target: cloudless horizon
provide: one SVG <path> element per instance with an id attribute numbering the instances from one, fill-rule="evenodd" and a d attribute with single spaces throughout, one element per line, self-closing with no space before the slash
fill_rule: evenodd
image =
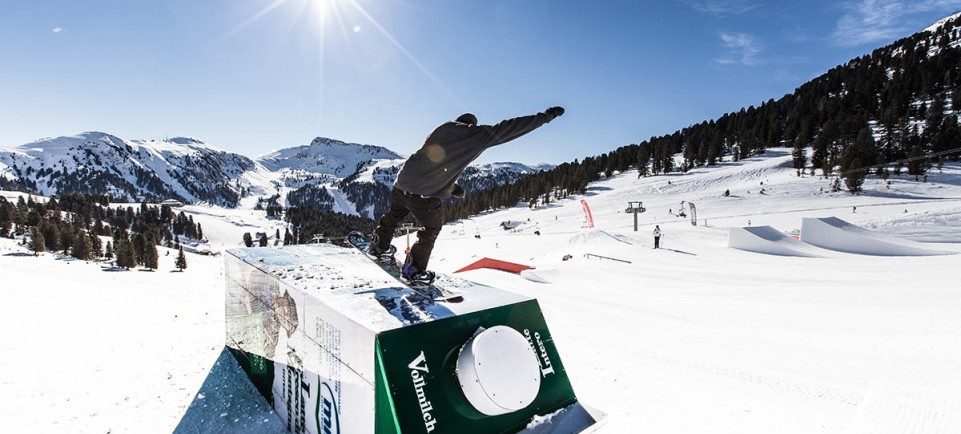
<path id="1" fill-rule="evenodd" d="M 405 155 L 415 151 L 435 126 L 469 111 L 488 124 L 562 105 L 566 115 L 513 142 L 490 149 L 477 162 L 509 161 L 557 164 L 606 152 L 784 95 L 835 66 L 916 32 L 961 9 L 961 0 L 859 0 L 791 2 L 744 0 L 672 0 L 660 2 L 615 1 L 588 3 L 565 0 L 235 0 L 130 2 L 121 0 L 49 1 L 0 5 L 0 147 L 16 147 L 41 138 L 100 131 L 131 139 L 160 139 L 178 136 L 195 137 L 227 151 L 254 157 L 279 149 L 305 145 L 318 135 L 348 142 L 383 146 Z"/>

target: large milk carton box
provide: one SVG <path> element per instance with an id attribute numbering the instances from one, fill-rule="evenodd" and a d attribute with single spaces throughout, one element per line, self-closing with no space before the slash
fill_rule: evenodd
<path id="1" fill-rule="evenodd" d="M 227 250 L 226 258 L 226 338 L 228 347 L 259 390 L 283 420 L 290 432 L 319 434 L 338 433 L 572 433 L 593 431 L 605 415 L 578 402 L 536 299 L 446 276 L 440 283 L 464 294 L 461 303 L 433 302 L 410 291 L 354 249 L 325 244 Z"/>

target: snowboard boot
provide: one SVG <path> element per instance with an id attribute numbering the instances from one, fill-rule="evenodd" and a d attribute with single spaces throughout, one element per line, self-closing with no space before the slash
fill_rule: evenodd
<path id="1" fill-rule="evenodd" d="M 377 235 L 376 234 L 372 236 L 371 244 L 368 246 L 367 253 L 377 258 L 377 262 L 388 265 L 396 265 L 396 260 L 394 256 L 396 252 L 396 247 L 391 244 L 386 248 L 380 247 Z"/>
<path id="2" fill-rule="evenodd" d="M 432 284 L 436 276 L 434 272 L 426 270 L 419 270 L 412 263 L 411 255 L 407 255 L 406 259 L 401 271 L 402 277 L 407 280 L 412 284 L 415 284 L 423 286 L 428 286 Z"/>

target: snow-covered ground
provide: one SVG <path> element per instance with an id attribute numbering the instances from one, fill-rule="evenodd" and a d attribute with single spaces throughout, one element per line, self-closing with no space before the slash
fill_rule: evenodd
<path id="1" fill-rule="evenodd" d="M 438 240 L 431 267 L 447 274 L 485 256 L 530 265 L 542 283 L 504 272 L 480 270 L 461 273 L 461 277 L 538 298 L 579 399 L 609 414 L 601 433 L 954 433 L 961 430 L 961 288 L 953 280 L 961 255 L 879 256 L 804 248 L 823 253 L 809 257 L 762 253 L 766 245 L 747 250 L 728 247 L 731 228 L 767 226 L 784 233 L 802 229 L 802 218 L 837 218 L 863 229 L 850 237 L 872 237 L 871 233 L 923 242 L 932 250 L 961 253 L 961 165 L 950 164 L 929 174 L 926 183 L 892 175 L 889 185 L 873 178 L 866 181 L 864 194 L 830 193 L 830 180 L 806 176 L 800 179 L 790 167 L 790 151 L 770 150 L 766 156 L 680 174 L 643 178 L 631 171 L 591 185 L 589 193 L 532 210 L 522 206 L 447 225 Z M 36 258 L 10 240 L 0 240 L 0 267 L 5 314 L 0 317 L 0 350 L 4 354 L 0 380 L 0 432 L 170 432 L 179 425 L 196 395 L 213 396 L 208 388 L 224 371 L 217 362 L 224 342 L 223 257 L 190 255 L 185 273 L 172 272 L 174 260 L 162 251 L 160 271 L 107 272 L 99 264 L 65 260 L 49 253 Z M 272 223 L 253 211 L 187 207 L 217 251 L 239 245 L 244 232 L 276 230 Z M 683 202 L 696 204 L 698 226 L 676 215 Z M 629 201 L 644 201 L 635 233 L 633 215 L 625 213 Z M 245 399 L 236 394 L 223 418 L 235 418 Z M 596 227 L 588 228 L 580 199 L 589 204 Z M 652 249 L 654 224 L 664 231 L 659 250 Z M 500 228 L 504 220 L 522 223 L 511 231 Z M 394 241 L 402 250 L 407 239 L 400 237 Z"/>

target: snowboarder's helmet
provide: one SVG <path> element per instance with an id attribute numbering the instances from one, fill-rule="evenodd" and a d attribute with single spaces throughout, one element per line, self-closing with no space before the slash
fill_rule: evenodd
<path id="1" fill-rule="evenodd" d="M 465 113 L 456 118 L 456 122 L 467 124 L 472 126 L 477 124 L 478 120 L 477 120 L 476 116 L 470 113 Z"/>

